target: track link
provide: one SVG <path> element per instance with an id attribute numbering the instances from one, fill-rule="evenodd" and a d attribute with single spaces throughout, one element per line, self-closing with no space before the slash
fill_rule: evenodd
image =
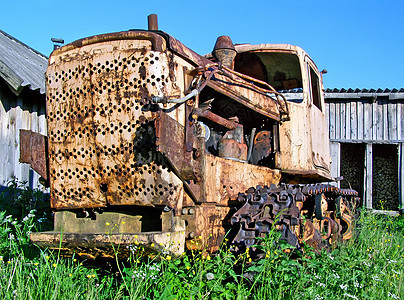
<path id="1" fill-rule="evenodd" d="M 247 189 L 246 193 L 239 193 L 238 200 L 241 206 L 232 216 L 230 220 L 232 227 L 239 230 L 231 242 L 236 250 L 250 247 L 260 242 L 256 238 L 262 238 L 273 229 L 281 232 L 281 239 L 298 249 L 305 243 L 317 250 L 334 247 L 338 241 L 352 238 L 353 210 L 359 200 L 357 191 L 339 188 L 329 184 L 299 185 L 292 185 L 282 184 Z"/>

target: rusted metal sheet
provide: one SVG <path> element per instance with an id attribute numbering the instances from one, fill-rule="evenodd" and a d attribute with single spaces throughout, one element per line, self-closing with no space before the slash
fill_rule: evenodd
<path id="1" fill-rule="evenodd" d="M 55 50 L 52 54 L 53 57 L 57 56 L 72 50 L 86 46 L 99 43 L 129 40 L 140 40 L 149 41 L 151 44 L 152 50 L 162 52 L 166 50 L 166 43 L 164 39 L 161 35 L 152 32 L 142 31 L 125 31 L 121 32 L 118 32 L 98 35 L 77 40 L 69 44 Z"/>
<path id="2" fill-rule="evenodd" d="M 42 177 L 46 180 L 48 180 L 47 153 L 47 137 L 41 134 L 27 130 L 20 129 L 20 157 L 19 162 L 26 163 L 30 164 L 32 169 L 34 170 Z"/>
<path id="3" fill-rule="evenodd" d="M 208 154 L 204 155 L 204 163 L 205 169 L 203 186 L 205 191 L 205 202 L 217 203 L 219 205 L 228 205 L 228 200 L 237 198 L 239 192 L 246 190 L 252 186 L 278 184 L 282 175 L 279 170 L 272 170 L 268 168 L 228 159 L 218 157 Z"/>
<path id="4" fill-rule="evenodd" d="M 219 74 L 215 74 L 214 79 L 208 82 L 207 85 L 215 90 L 252 109 L 274 120 L 279 121 L 280 119 L 280 115 L 279 110 L 276 103 L 274 99 L 259 92 L 255 91 L 247 86 L 243 86 L 236 83 L 229 79 L 229 77 Z"/>
<path id="5" fill-rule="evenodd" d="M 280 165 L 283 173 L 288 174 L 295 175 L 296 180 L 291 182 L 308 182 L 331 181 L 330 167 L 329 143 L 322 142 L 328 139 L 327 129 L 325 115 L 320 112 L 317 107 L 304 105 L 300 103 L 289 103 L 290 118 L 294 121 L 282 123 L 279 127 L 279 139 L 281 155 L 281 161 Z M 315 125 L 307 124 L 310 115 Z M 313 115 L 310 111 L 317 110 Z"/>
<path id="6" fill-rule="evenodd" d="M 189 250 L 199 250 L 208 249 L 211 251 L 217 251 L 225 236 L 226 230 L 224 225 L 227 216 L 230 210 L 230 207 L 218 206 L 212 203 L 205 203 L 194 208 L 189 209 L 193 209 L 192 214 L 188 214 L 188 216 L 182 216 L 183 219 L 188 221 L 189 226 L 187 226 L 186 236 L 188 239 L 185 244 Z"/>
<path id="7" fill-rule="evenodd" d="M 123 39 L 119 33 L 115 40 L 108 36 L 81 41 L 77 46 L 54 52 L 51 61 L 59 63 L 50 64 L 47 73 L 48 88 L 47 103 L 51 160 L 50 160 L 52 208 L 79 208 L 104 206 L 108 203 L 112 205 L 167 205 L 176 208 L 183 192 L 181 181 L 161 163 L 156 162 L 154 123 L 152 113 L 144 109 L 153 95 L 178 94 L 179 90 L 172 80 L 177 80 L 169 68 L 170 58 L 163 52 L 148 50 L 142 39 L 138 40 Z M 126 37 L 131 38 L 133 34 L 129 33 Z"/>
<path id="8" fill-rule="evenodd" d="M 247 151 L 247 145 L 244 143 L 240 143 L 233 139 L 222 139 L 219 143 L 218 149 L 219 153 L 218 152 L 219 157 L 222 157 L 230 159 L 236 159 L 245 162 L 247 162 L 247 158 L 248 154 Z"/>
<path id="9" fill-rule="evenodd" d="M 192 133 L 189 139 L 190 151 L 187 151 L 186 147 L 185 128 L 180 124 L 165 113 L 160 111 L 155 114 L 156 118 L 155 122 L 156 130 L 156 150 L 164 154 L 170 163 L 170 167 L 174 169 L 176 173 L 180 176 L 182 180 L 195 180 L 199 177 L 198 174 L 201 174 L 202 162 L 200 158 L 204 150 L 197 146 L 198 141 Z M 195 201 L 197 197 L 193 195 Z M 195 146 L 197 150 L 193 151 Z M 190 127 L 189 123 L 186 127 Z M 193 131 L 193 128 L 189 129 Z"/>
<path id="10" fill-rule="evenodd" d="M 167 34 L 166 34 L 168 41 L 169 48 L 175 53 L 184 59 L 194 64 L 194 66 L 204 66 L 212 63 L 210 60 L 198 54 L 192 50 L 187 47 L 179 41 L 173 37 Z"/>
<path id="11" fill-rule="evenodd" d="M 292 121 L 283 123 L 279 127 L 279 137 L 281 156 L 281 170 L 302 171 L 308 171 L 312 169 L 310 160 L 311 156 L 311 150 L 310 131 L 307 127 L 307 116 L 309 113 L 307 106 L 294 103 L 289 103 L 289 110 Z"/>
<path id="12" fill-rule="evenodd" d="M 155 114 L 156 142 L 156 150 L 166 155 L 166 157 L 170 160 L 171 164 L 175 169 L 179 174 L 183 167 L 184 162 L 183 158 L 184 154 L 185 128 L 180 124 L 165 113 L 160 111 Z"/>

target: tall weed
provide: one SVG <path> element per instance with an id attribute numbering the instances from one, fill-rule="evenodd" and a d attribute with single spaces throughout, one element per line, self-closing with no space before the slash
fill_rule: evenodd
<path id="1" fill-rule="evenodd" d="M 32 189 L 28 187 L 25 182 L 20 182 L 13 178 L 5 187 L 1 187 L 0 192 L 0 211 L 5 211 L 6 215 L 10 215 L 17 220 L 22 220 L 29 214 L 35 211 L 34 221 L 35 219 L 35 229 L 39 231 L 48 230 L 52 229 L 53 223 L 52 211 L 50 205 L 49 194 L 39 189 Z"/>
<path id="2" fill-rule="evenodd" d="M 193 251 L 179 257 L 172 257 L 167 253 L 161 253 L 157 256 L 145 258 L 135 254 L 126 262 L 116 261 L 116 272 L 110 272 L 75 258 L 64 258 L 41 251 L 29 242 L 29 234 L 38 224 L 38 215 L 43 216 L 35 211 L 33 192 L 14 193 L 13 195 L 27 204 L 18 213 L 18 217 L 10 214 L 10 210 L 0 212 L 0 298 L 5 299 L 317 299 L 404 299 L 404 251 L 404 217 L 392 217 L 364 212 L 360 214 L 354 238 L 342 244 L 330 253 L 317 253 L 306 247 L 304 251 L 297 251 L 279 241 L 278 232 L 272 231 L 253 249 L 247 249 L 241 254 L 236 256 L 224 243 L 218 252 L 213 255 L 203 251 Z M 260 252 L 263 259 L 253 259 L 252 252 Z"/>

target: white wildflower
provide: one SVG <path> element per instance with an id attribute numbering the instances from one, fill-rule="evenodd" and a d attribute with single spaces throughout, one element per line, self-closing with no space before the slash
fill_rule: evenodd
<path id="1" fill-rule="evenodd" d="M 334 257 L 333 256 L 329 254 L 329 256 L 328 254 L 329 259 L 334 260 Z"/>
<path id="2" fill-rule="evenodd" d="M 399 275 L 401 273 L 394 270 L 392 270 L 393 273 Z"/>
<path id="3" fill-rule="evenodd" d="M 214 279 L 214 274 L 209 272 L 209 273 L 206 274 L 206 278 L 207 280 L 211 280 Z"/>
<path id="4" fill-rule="evenodd" d="M 359 298 L 353 295 L 346 293 L 344 293 L 344 297 L 345 296 L 349 298 L 356 299 L 354 300 L 359 300 Z"/>
<path id="5" fill-rule="evenodd" d="M 151 265 L 153 266 L 148 265 L 146 266 L 150 269 L 148 270 L 159 272 L 160 270 L 160 266 L 156 265 Z"/>
<path id="6" fill-rule="evenodd" d="M 389 292 L 388 293 L 388 297 L 390 297 L 395 299 L 399 299 L 400 298 L 396 295 Z"/>
<path id="7" fill-rule="evenodd" d="M 145 279 L 146 277 L 146 273 L 144 271 L 140 270 L 135 270 L 133 273 L 132 278 L 135 279 L 133 278 L 141 279 Z"/>
<path id="8" fill-rule="evenodd" d="M 25 222 L 26 222 L 30 219 L 29 218 L 27 215 L 26 217 L 24 217 L 22 221 Z"/>
<path id="9" fill-rule="evenodd" d="M 131 252 L 133 253 L 137 250 L 138 246 L 134 245 L 130 245 L 128 246 Z"/>
<path id="10" fill-rule="evenodd" d="M 371 276 L 374 281 L 382 281 L 377 275 L 373 275 Z"/>
<path id="11" fill-rule="evenodd" d="M 388 259 L 386 259 L 387 263 L 397 263 L 397 261 Z"/>
<path id="12" fill-rule="evenodd" d="M 371 264 L 367 262 L 363 262 L 363 264 L 369 267 L 370 267 Z"/>
<path id="13" fill-rule="evenodd" d="M 356 281 L 355 280 L 354 285 L 356 288 L 363 288 L 363 285 Z"/>
<path id="14" fill-rule="evenodd" d="M 324 298 L 322 296 L 316 295 L 314 299 L 315 300 L 323 300 Z"/>
<path id="15" fill-rule="evenodd" d="M 317 282 L 317 285 L 322 287 L 326 287 L 327 286 L 323 283 L 319 282 Z"/>
<path id="16" fill-rule="evenodd" d="M 348 286 L 349 285 L 340 284 L 342 285 L 339 285 L 341 289 L 346 290 L 347 290 Z"/>
<path id="17" fill-rule="evenodd" d="M 339 274 L 338 274 L 334 272 L 333 275 L 335 278 L 339 279 L 340 278 Z"/>

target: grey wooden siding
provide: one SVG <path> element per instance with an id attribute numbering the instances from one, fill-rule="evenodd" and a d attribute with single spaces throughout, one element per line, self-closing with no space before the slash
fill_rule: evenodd
<path id="1" fill-rule="evenodd" d="M 403 100 L 390 100 L 386 98 L 381 98 L 374 102 L 371 100 L 361 100 L 353 99 L 352 101 L 337 99 L 328 99 L 326 105 L 326 111 L 328 115 L 330 140 L 334 141 L 342 141 L 361 142 L 363 141 L 397 143 L 404 142 L 404 113 Z"/>
<path id="2" fill-rule="evenodd" d="M 19 97 L 15 100 L 11 101 L 6 97 L 1 97 L 0 93 L 0 186 L 5 186 L 14 177 L 19 181 L 24 181 L 32 188 L 42 187 L 39 183 L 39 176 L 36 172 L 32 170 L 28 164 L 23 164 L 19 162 L 20 145 L 19 140 L 19 129 L 28 129 L 46 135 L 47 131 L 45 116 L 45 111 L 44 107 L 36 102 L 27 105 L 28 100 Z"/>
<path id="3" fill-rule="evenodd" d="M 399 209 L 404 210 L 404 126 L 403 122 L 404 118 L 404 88 L 399 91 L 395 90 L 390 92 L 380 91 L 369 93 L 363 91 L 346 93 L 339 90 L 332 92 L 325 93 L 326 107 L 326 112 L 328 119 L 330 142 L 330 149 L 332 161 L 331 166 L 331 172 L 333 177 L 337 177 L 341 176 L 340 172 L 341 158 L 341 143 L 362 143 L 366 144 L 366 148 L 364 160 L 364 181 L 362 198 L 367 208 L 372 209 L 372 205 L 373 197 L 372 193 L 373 169 L 373 162 L 372 149 L 374 144 L 398 144 L 398 165 Z"/>
<path id="4" fill-rule="evenodd" d="M 0 30 L 0 187 L 6 185 L 14 177 L 19 181 L 24 181 L 28 183 L 30 187 L 37 187 L 39 177 L 37 173 L 32 170 L 28 164 L 23 164 L 19 163 L 19 129 L 25 129 L 35 131 L 46 135 L 45 104 L 45 73 L 47 66 L 48 58 L 4 32 Z"/>

